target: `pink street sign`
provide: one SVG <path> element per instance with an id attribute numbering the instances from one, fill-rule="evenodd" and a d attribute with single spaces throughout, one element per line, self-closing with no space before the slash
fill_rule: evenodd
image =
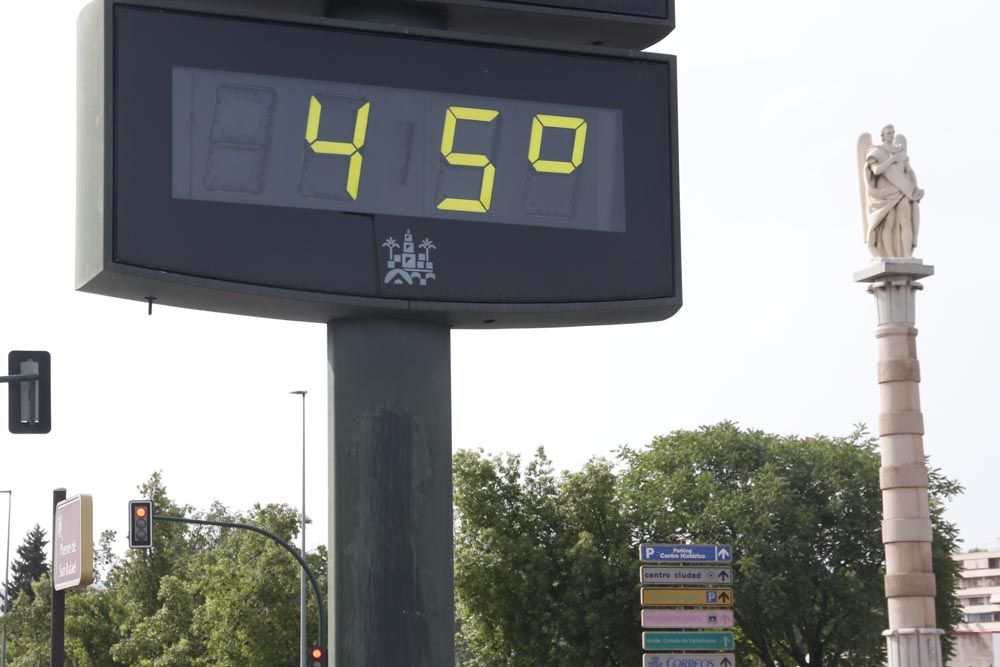
<path id="1" fill-rule="evenodd" d="M 53 541 L 53 585 L 56 590 L 62 590 L 90 585 L 93 581 L 93 538 L 92 499 L 90 495 L 83 494 L 64 500 L 57 504 L 55 512 L 55 529 Z"/>
<path id="2" fill-rule="evenodd" d="M 682 610 L 660 609 L 643 609 L 642 614 L 642 627 L 647 628 L 729 628 L 733 627 L 734 621 L 733 611 L 724 610 Z"/>

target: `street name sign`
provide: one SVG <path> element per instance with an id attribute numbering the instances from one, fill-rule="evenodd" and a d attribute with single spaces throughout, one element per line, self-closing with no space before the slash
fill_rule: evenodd
<path id="1" fill-rule="evenodd" d="M 641 605 L 646 606 L 730 606 L 733 602 L 733 590 L 728 588 L 710 589 L 681 588 L 677 589 L 655 588 L 642 587 L 641 592 Z"/>
<path id="2" fill-rule="evenodd" d="M 117 297 L 222 312 L 325 323 L 337 319 L 396 318 L 475 328 L 563 326 L 655 321 L 672 316 L 681 306 L 675 58 L 666 55 L 566 44 L 537 45 L 500 37 L 249 10 L 232 2 L 191 9 L 172 0 L 92 0 L 79 18 L 77 221 L 77 289 Z"/>
<path id="3" fill-rule="evenodd" d="M 86 586 L 92 583 L 94 578 L 93 555 L 93 507 L 91 495 L 82 494 L 59 502 L 55 510 L 55 526 L 53 542 L 53 588 L 58 591 Z"/>
<path id="4" fill-rule="evenodd" d="M 735 655 L 731 653 L 703 654 L 671 653 L 648 653 L 643 656 L 643 667 L 735 667 Z"/>
<path id="5" fill-rule="evenodd" d="M 734 650 L 734 636 L 732 632 L 670 632 L 648 631 L 643 633 L 642 640 L 642 648 L 646 650 L 691 651 Z"/>
<path id="6" fill-rule="evenodd" d="M 675 629 L 692 628 L 731 628 L 734 624 L 734 613 L 728 610 L 643 609 L 641 615 L 643 628 L 671 628 Z"/>
<path id="7" fill-rule="evenodd" d="M 673 567 L 669 566 L 641 566 L 640 571 L 640 583 L 685 585 L 698 584 L 729 584 L 732 580 L 732 571 L 730 567 L 701 568 L 680 566 Z"/>
<path id="8" fill-rule="evenodd" d="M 728 545 L 694 545 L 672 544 L 640 544 L 640 561 L 645 562 L 732 562 L 732 548 Z"/>

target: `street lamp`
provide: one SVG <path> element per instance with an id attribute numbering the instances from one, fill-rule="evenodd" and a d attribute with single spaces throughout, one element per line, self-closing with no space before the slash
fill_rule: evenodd
<path id="1" fill-rule="evenodd" d="M 7 529 L 5 574 L 4 593 L 4 606 L 6 607 L 10 595 L 9 582 L 10 533 L 12 497 L 12 490 L 0 490 L 0 494 L 8 494 L 8 514 Z M 2 632 L 2 648 L 0 648 L 0 667 L 6 667 L 6 650 L 7 646 L 6 629 L 6 619 L 5 617 Z M 9 612 L 5 608 L 4 617 Z"/>
<path id="2" fill-rule="evenodd" d="M 301 519 L 301 549 L 303 560 L 306 555 L 306 450 L 305 427 L 305 402 L 306 390 L 296 390 L 288 393 L 302 396 L 302 496 Z M 304 570 L 300 574 L 300 667 L 306 667 L 307 657 L 307 589 L 306 574 Z"/>

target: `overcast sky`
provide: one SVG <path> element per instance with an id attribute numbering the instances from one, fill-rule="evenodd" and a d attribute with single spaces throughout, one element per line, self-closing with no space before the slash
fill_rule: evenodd
<path id="1" fill-rule="evenodd" d="M 996 437 L 998 354 L 997 262 L 1000 228 L 996 202 L 998 113 L 996 33 L 1000 9 L 990 0 L 842 0 L 838 2 L 677 0 L 677 30 L 655 50 L 678 55 L 684 308 L 670 320 L 654 324 L 588 328 L 452 333 L 454 447 L 529 454 L 543 445 L 559 468 L 572 469 L 625 443 L 640 447 L 656 435 L 726 420 L 777 433 L 847 435 L 857 422 L 877 423 L 875 301 L 851 277 L 869 261 L 862 237 L 855 150 L 857 136 L 891 122 L 907 137 L 913 169 L 925 191 L 918 256 L 937 268 L 917 300 L 926 449 L 933 464 L 967 487 L 949 511 L 969 546 L 996 546 L 1000 452 Z M 0 31 L 0 350 L 43 349 L 53 353 L 53 427 L 48 436 L 0 436 L 0 488 L 14 488 L 12 533 L 16 545 L 34 522 L 49 527 L 52 487 L 94 495 L 95 530 L 126 530 L 126 503 L 153 470 L 162 470 L 173 499 L 205 509 L 214 499 L 242 510 L 259 501 L 298 504 L 300 491 L 300 399 L 288 391 L 307 389 L 309 548 L 326 541 L 326 327 L 160 307 L 149 318 L 145 304 L 74 292 L 75 88 L 75 23 L 81 0 L 8 3 Z"/>

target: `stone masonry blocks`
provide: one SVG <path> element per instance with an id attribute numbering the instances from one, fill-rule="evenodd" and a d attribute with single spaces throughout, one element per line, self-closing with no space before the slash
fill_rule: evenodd
<path id="1" fill-rule="evenodd" d="M 902 518 L 898 519 L 886 519 L 882 525 L 883 543 L 906 542 L 930 542 L 933 536 L 932 525 L 929 519 L 921 518 Z"/>
<path id="2" fill-rule="evenodd" d="M 923 434 L 924 430 L 923 417 L 921 411 L 893 411 L 879 414 L 879 435 L 887 435 L 903 433 L 918 434 Z"/>

